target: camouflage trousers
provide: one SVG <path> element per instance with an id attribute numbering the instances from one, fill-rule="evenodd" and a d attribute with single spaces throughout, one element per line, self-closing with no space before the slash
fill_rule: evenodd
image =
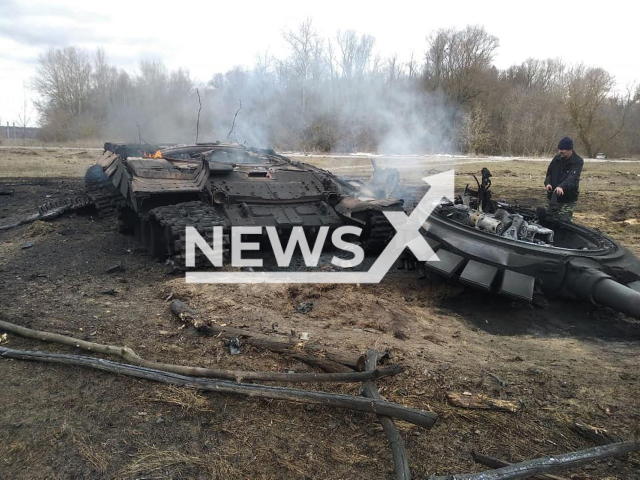
<path id="1" fill-rule="evenodd" d="M 556 218 L 567 221 L 571 221 L 575 209 L 577 204 L 577 200 L 571 202 L 561 203 L 553 202 L 548 202 L 547 209 L 548 214 Z"/>

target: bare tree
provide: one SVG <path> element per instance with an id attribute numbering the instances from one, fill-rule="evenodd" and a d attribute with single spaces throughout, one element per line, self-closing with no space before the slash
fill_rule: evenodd
<path id="1" fill-rule="evenodd" d="M 566 105 L 570 120 L 587 152 L 587 156 L 594 157 L 597 152 L 595 143 L 597 142 L 594 134 L 603 121 L 603 107 L 615 83 L 614 78 L 602 68 L 588 68 L 581 64 L 571 69 L 568 75 Z"/>
<path id="2" fill-rule="evenodd" d="M 86 53 L 73 47 L 68 47 L 61 50 L 52 48 L 39 57 L 39 65 L 34 83 L 34 87 L 41 96 L 45 97 L 57 107 L 62 108 L 70 114 L 83 114 L 89 91 L 92 71 L 92 65 Z"/>
<path id="3" fill-rule="evenodd" d="M 367 72 L 369 67 L 375 42 L 374 36 L 366 35 L 357 36 L 359 35 L 351 29 L 344 31 L 338 31 L 336 38 L 341 53 L 340 66 L 345 77 L 360 76 Z"/>
<path id="4" fill-rule="evenodd" d="M 62 49 L 51 48 L 39 57 L 39 65 L 33 84 L 34 88 L 42 99 L 34 103 L 41 116 L 41 121 L 51 129 L 51 135 L 58 140 L 67 138 L 74 120 L 84 115 L 91 85 L 92 64 L 86 53 L 73 47 Z"/>
<path id="5" fill-rule="evenodd" d="M 482 26 L 469 26 L 462 30 L 442 29 L 428 37 L 429 48 L 426 54 L 426 84 L 429 89 L 442 90 L 458 105 L 462 106 L 482 93 L 487 89 L 486 83 L 482 81 L 482 77 L 492 65 L 493 56 L 498 46 L 498 39 L 487 33 Z"/>
<path id="6" fill-rule="evenodd" d="M 271 70 L 274 61 L 267 48 L 264 52 L 255 55 L 254 73 L 260 76 L 266 76 Z"/>
<path id="7" fill-rule="evenodd" d="M 292 51 L 289 62 L 289 68 L 293 70 L 301 83 L 301 112 L 304 120 L 306 114 L 307 92 L 307 82 L 312 72 L 312 63 L 321 60 L 322 42 L 316 30 L 313 26 L 312 18 L 308 18 L 299 26 L 297 31 L 289 31 L 284 33 L 284 39 L 288 44 Z"/>
<path id="8" fill-rule="evenodd" d="M 580 149 L 593 156 L 601 148 L 614 155 L 640 155 L 640 88 L 617 94 L 613 89 L 613 78 L 603 70 L 579 66 L 571 69 L 556 59 L 530 59 L 499 72 L 492 62 L 499 41 L 479 26 L 438 31 L 429 36 L 424 63 L 410 51 L 383 58 L 375 49 L 375 38 L 349 30 L 341 31 L 332 39 L 322 39 L 310 19 L 282 35 L 289 52 L 285 58 L 272 58 L 267 51 L 257 56 L 253 67 L 236 67 L 213 75 L 207 85 L 198 85 L 203 107 L 199 131 L 201 138 L 224 139 L 240 98 L 244 107 L 233 130 L 239 141 L 282 149 L 403 152 L 439 152 L 459 149 L 481 153 L 493 153 L 537 155 L 550 153 L 559 138 L 567 133 L 575 137 Z M 199 107 L 194 81 L 186 70 L 169 70 L 159 61 L 142 61 L 137 72 L 127 72 L 110 65 L 103 50 L 88 54 L 72 47 L 43 52 L 34 86 L 40 98 L 36 106 L 43 134 L 57 140 L 93 136 L 132 140 L 185 142 L 193 139 L 193 123 Z M 24 127 L 32 120 L 24 105 L 16 123 Z M 399 60 L 410 53 L 409 62 Z"/>
<path id="9" fill-rule="evenodd" d="M 419 66 L 417 61 L 415 58 L 415 52 L 413 51 L 412 50 L 411 55 L 409 60 L 407 63 L 407 74 L 409 78 L 413 78 L 417 77 L 418 73 Z"/>
<path id="10" fill-rule="evenodd" d="M 633 84 L 627 87 L 625 94 L 617 94 L 610 98 L 609 102 L 618 112 L 617 118 L 609 122 L 609 125 L 613 125 L 613 132 L 603 140 L 603 145 L 606 145 L 620 135 L 627 125 L 632 109 L 640 104 L 640 85 L 635 88 L 635 90 Z M 634 127 L 638 128 L 638 123 L 634 121 Z"/>
<path id="11" fill-rule="evenodd" d="M 22 136 L 24 140 L 26 137 L 26 130 L 29 126 L 31 121 L 31 108 L 29 104 L 30 103 L 26 95 L 26 84 L 23 83 L 23 88 L 22 107 L 21 111 L 17 115 L 18 121 L 18 125 L 22 130 Z"/>
<path id="12" fill-rule="evenodd" d="M 401 77 L 402 73 L 400 62 L 398 60 L 398 54 L 394 54 L 386 60 L 386 64 L 385 71 L 386 80 L 387 84 L 392 84 L 396 82 Z"/>

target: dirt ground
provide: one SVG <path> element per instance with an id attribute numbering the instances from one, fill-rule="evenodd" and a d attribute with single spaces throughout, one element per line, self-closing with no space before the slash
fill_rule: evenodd
<path id="1" fill-rule="evenodd" d="M 377 382 L 383 396 L 392 401 L 438 413 L 439 420 L 431 431 L 399 422 L 415 478 L 483 470 L 471 460 L 471 450 L 514 461 L 594 446 L 569 427 L 577 419 L 627 439 L 640 435 L 640 322 L 604 308 L 553 299 L 544 309 L 482 294 L 435 278 L 417 279 L 412 272 L 392 270 L 379 285 L 192 285 L 141 250 L 132 237 L 116 234 L 113 224 L 90 216 L 72 214 L 49 223 L 37 223 L 0 233 L 0 320 L 96 342 L 130 346 L 141 356 L 163 362 L 232 369 L 305 372 L 313 369 L 287 357 L 243 345 L 241 354 L 232 356 L 220 340 L 200 335 L 171 317 L 166 299 L 172 293 L 215 322 L 287 339 L 307 332 L 311 342 L 360 354 L 370 347 L 390 351 L 394 362 L 407 366 L 403 374 Z M 341 410 L 193 391 L 80 368 L 0 359 L 0 479 L 71 478 L 324 478 L 328 479 L 393 478 L 391 451 L 375 416 Z M 14 190 L 14 195 L 0 197 L 0 226 L 34 212 L 40 203 L 82 192 L 82 172 L 99 154 L 100 150 L 0 149 L 0 190 Z M 640 256 L 640 163 L 587 163 L 583 174 L 582 195 L 574 220 L 604 230 Z M 492 164 L 494 196 L 534 203 L 541 200 L 545 162 L 511 161 Z M 640 479 L 640 455 L 620 460 L 603 461 L 563 475 L 575 479 Z M 519 413 L 460 409 L 447 402 L 447 392 L 472 392 L 521 403 Z M 9 335 L 3 344 L 11 348 L 75 353 L 79 351 Z M 456 167 L 456 185 L 461 188 L 484 165 L 463 160 Z M 301 388 L 357 394 L 359 385 L 301 384 Z M 403 171 L 403 180 L 414 182 L 427 170 L 444 168 L 453 160 L 435 159 L 421 171 Z M 296 309 L 301 302 L 313 302 L 313 309 L 305 315 Z M 105 270 L 121 261 L 125 271 L 108 274 Z"/>

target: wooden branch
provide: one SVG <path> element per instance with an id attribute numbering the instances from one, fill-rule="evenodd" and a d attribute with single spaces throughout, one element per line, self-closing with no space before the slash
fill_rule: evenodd
<path id="1" fill-rule="evenodd" d="M 197 116 L 196 133 L 196 139 L 195 143 L 197 144 L 198 143 L 199 133 L 199 123 L 202 106 L 201 99 L 198 88 L 196 88 L 197 98 L 198 96 L 199 107 Z"/>
<path id="2" fill-rule="evenodd" d="M 575 468 L 596 461 L 616 456 L 621 456 L 640 451 L 640 441 L 627 441 L 603 446 L 599 446 L 573 452 L 530 460 L 514 464 L 494 470 L 471 474 L 466 474 L 443 476 L 431 476 L 429 480 L 513 480 L 529 478 L 532 476 L 550 472 Z"/>
<path id="3" fill-rule="evenodd" d="M 227 136 L 225 141 L 229 141 L 230 138 L 235 126 L 235 122 L 238 114 L 242 108 L 243 107 L 242 104 L 241 99 L 239 99 L 239 107 L 235 113 L 232 123 L 231 128 Z"/>
<path id="4" fill-rule="evenodd" d="M 110 355 L 116 355 L 131 363 L 149 368 L 185 375 L 207 377 L 238 381 L 310 382 L 359 382 L 401 373 L 404 367 L 398 365 L 367 372 L 331 373 L 298 373 L 258 372 L 231 370 L 221 370 L 198 367 L 169 364 L 146 360 L 137 355 L 131 348 L 126 347 L 100 344 L 58 334 L 35 330 L 0 320 L 0 329 L 23 337 L 70 346 L 87 351 Z"/>
<path id="5" fill-rule="evenodd" d="M 468 395 L 451 392 L 446 393 L 447 398 L 453 405 L 464 408 L 473 409 L 485 409 L 510 412 L 515 414 L 520 408 L 520 404 L 515 402 L 504 400 L 491 398 L 485 395 L 477 394 Z"/>
<path id="6" fill-rule="evenodd" d="M 591 440 L 600 446 L 622 441 L 619 437 L 611 434 L 605 429 L 592 426 L 576 420 L 571 426 L 572 429 L 584 437 Z"/>
<path id="7" fill-rule="evenodd" d="M 472 450 L 472 457 L 475 462 L 495 469 L 504 467 L 512 465 L 512 463 L 493 457 L 488 456 L 480 454 Z M 553 475 L 541 474 L 530 477 L 530 478 L 540 480 L 569 480 L 564 477 L 561 477 Z"/>
<path id="8" fill-rule="evenodd" d="M 364 370 L 364 356 L 347 355 L 341 351 L 324 347 L 313 343 L 305 342 L 277 341 L 265 335 L 235 328 L 212 325 L 201 319 L 197 312 L 180 300 L 171 300 L 170 307 L 171 313 L 183 322 L 191 325 L 197 330 L 205 334 L 219 336 L 226 338 L 243 337 L 247 343 L 259 348 L 292 356 L 306 363 L 317 366 L 328 372 L 345 372 L 353 370 L 360 371 Z"/>
<path id="9" fill-rule="evenodd" d="M 382 425 L 384 431 L 392 451 L 395 471 L 396 479 L 401 480 L 411 480 L 411 474 L 407 452 L 403 440 L 398 431 L 393 420 L 389 416 L 378 415 L 378 419 Z M 362 387 L 362 392 L 365 397 L 377 400 L 383 400 L 378 391 L 377 387 L 373 381 L 366 381 Z M 375 371 L 380 354 L 376 351 L 372 349 L 367 350 L 365 366 L 365 371 Z"/>
<path id="10" fill-rule="evenodd" d="M 354 410 L 369 413 L 380 414 L 400 419 L 430 429 L 435 422 L 437 415 L 422 410 L 406 407 L 389 402 L 345 395 L 261 385 L 232 382 L 224 380 L 196 378 L 133 365 L 122 364 L 103 359 L 74 355 L 48 353 L 29 351 L 23 351 L 0 347 L 0 356 L 10 358 L 79 366 L 160 382 L 207 391 L 294 402 L 321 405 Z"/>

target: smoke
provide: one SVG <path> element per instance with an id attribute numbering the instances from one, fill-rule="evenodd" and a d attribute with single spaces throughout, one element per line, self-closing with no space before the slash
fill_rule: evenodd
<path id="1" fill-rule="evenodd" d="M 387 109 L 382 112 L 389 128 L 379 141 L 378 152 L 386 154 L 447 153 L 456 151 L 458 142 L 458 133 L 455 127 L 456 121 L 456 111 L 444 95 L 437 93 L 426 93 L 413 90 L 408 91 L 393 91 L 392 99 L 396 105 L 396 109 Z"/>
<path id="2" fill-rule="evenodd" d="M 457 150 L 456 109 L 440 93 L 425 93 L 416 63 L 400 64 L 396 57 L 384 62 L 373 54 L 373 38 L 352 33 L 339 36 L 343 49 L 353 48 L 352 54 L 337 59 L 329 42 L 325 43 L 308 26 L 286 40 L 293 45 L 304 36 L 306 44 L 316 45 L 304 53 L 292 48 L 290 57 L 279 59 L 261 56 L 252 68 L 236 67 L 225 73 L 214 74 L 205 84 L 194 81 L 185 69 L 169 70 L 159 61 L 141 61 L 138 72 L 125 72 L 108 64 L 103 52 L 98 51 L 94 58 L 73 49 L 52 52 L 50 66 L 54 71 L 69 55 L 86 83 L 75 89 L 61 88 L 62 93 L 69 91 L 88 92 L 87 96 L 65 99 L 64 106 L 52 101 L 42 107 L 43 123 L 51 123 L 53 134 L 70 138 L 93 136 L 115 141 L 158 143 L 193 143 L 196 138 L 196 123 L 199 105 L 196 87 L 202 102 L 198 138 L 200 142 L 231 141 L 262 148 L 269 147 L 279 151 L 342 153 L 364 152 L 393 154 L 449 152 Z M 83 105 L 82 110 L 69 119 L 65 105 Z"/>

